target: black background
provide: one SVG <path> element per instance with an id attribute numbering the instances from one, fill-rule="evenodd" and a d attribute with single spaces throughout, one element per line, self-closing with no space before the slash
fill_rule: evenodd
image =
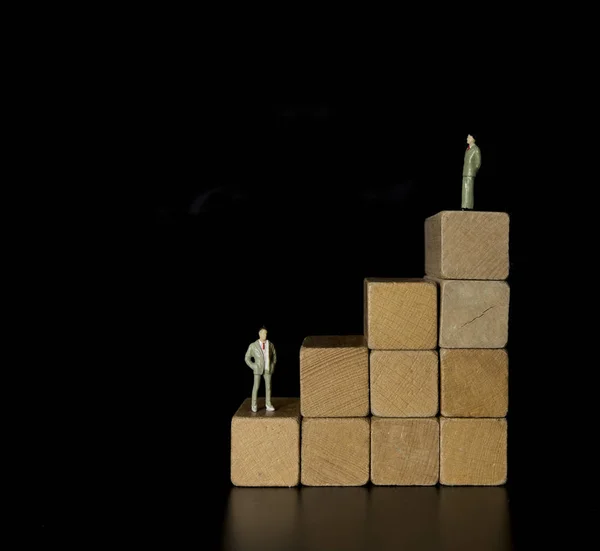
<path id="1" fill-rule="evenodd" d="M 530 352 L 543 291 L 536 283 L 539 235 L 534 206 L 541 185 L 527 160 L 527 138 L 544 131 L 533 116 L 535 93 L 519 85 L 521 74 L 504 61 L 473 79 L 465 78 L 464 59 L 439 56 L 424 65 L 410 56 L 359 65 L 326 54 L 310 62 L 302 55 L 272 65 L 239 48 L 229 64 L 213 60 L 207 51 L 196 59 L 177 41 L 166 47 L 158 40 L 120 65 L 108 88 L 116 91 L 119 125 L 115 128 L 110 156 L 112 176 L 134 188 L 132 209 L 99 225 L 108 243 L 92 267 L 102 281 L 89 291 L 98 319 L 97 333 L 78 342 L 82 349 L 74 364 L 57 372 L 41 371 L 35 393 L 42 414 L 36 421 L 36 443 L 46 460 L 36 469 L 42 525 L 48 530 L 71 523 L 91 534 L 127 529 L 137 537 L 181 537 L 195 545 L 218 549 L 230 510 L 229 452 L 231 416 L 250 393 L 253 378 L 244 363 L 244 351 L 264 324 L 278 350 L 278 367 L 272 383 L 275 396 L 299 396 L 299 349 L 306 335 L 363 333 L 363 278 L 424 276 L 424 219 L 438 211 L 460 209 L 462 165 L 467 133 L 476 133 L 483 163 L 475 185 L 475 209 L 510 213 L 509 415 L 508 484 L 499 501 L 510 507 L 510 538 L 532 539 L 530 509 L 543 506 L 538 490 L 546 479 L 539 456 L 546 443 L 536 415 L 546 385 Z"/>

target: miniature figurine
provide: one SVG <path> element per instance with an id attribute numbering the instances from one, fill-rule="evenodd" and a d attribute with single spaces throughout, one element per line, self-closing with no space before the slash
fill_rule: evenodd
<path id="1" fill-rule="evenodd" d="M 259 331 L 259 339 L 250 344 L 245 355 L 245 362 L 254 371 L 254 383 L 252 393 L 251 407 L 253 412 L 257 412 L 257 396 L 261 380 L 261 376 L 264 376 L 266 397 L 265 402 L 266 410 L 271 412 L 275 410 L 271 402 L 271 377 L 273 373 L 277 359 L 275 347 L 271 341 L 267 340 L 267 329 L 263 326 Z"/>
<path id="2" fill-rule="evenodd" d="M 481 153 L 479 148 L 475 143 L 475 138 L 470 133 L 467 137 L 468 146 L 465 152 L 463 169 L 462 188 L 462 210 L 472 210 L 474 206 L 474 185 L 475 177 L 481 165 Z"/>

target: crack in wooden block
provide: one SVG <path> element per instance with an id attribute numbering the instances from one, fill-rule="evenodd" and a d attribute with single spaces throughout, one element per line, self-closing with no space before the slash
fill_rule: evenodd
<path id="1" fill-rule="evenodd" d="M 439 321 L 439 348 L 505 348 L 508 340 L 508 332 L 510 288 L 506 281 L 447 280 L 426 276 L 425 279 L 437 283 L 439 291 L 439 302 L 440 306 Z"/>

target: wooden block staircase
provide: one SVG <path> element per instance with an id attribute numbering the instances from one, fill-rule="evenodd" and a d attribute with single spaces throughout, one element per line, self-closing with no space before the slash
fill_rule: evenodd
<path id="1" fill-rule="evenodd" d="M 362 486 L 370 483 L 377 486 L 499 486 L 507 481 L 508 352 L 509 274 L 509 216 L 504 212 L 442 211 L 424 220 L 425 268 L 423 278 L 364 278 L 364 335 L 318 335 L 305 337 L 300 349 L 300 397 L 274 399 L 275 411 L 252 412 L 247 399 L 233 416 L 231 428 L 231 481 L 236 486 Z"/>

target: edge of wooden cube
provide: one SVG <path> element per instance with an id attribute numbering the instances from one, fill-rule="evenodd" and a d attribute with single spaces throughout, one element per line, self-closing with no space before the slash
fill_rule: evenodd
<path id="1" fill-rule="evenodd" d="M 271 412 L 265 409 L 265 397 L 257 399 L 258 412 L 251 412 L 251 398 L 246 398 L 238 408 L 231 418 L 230 427 L 231 442 L 230 447 L 230 482 L 237 487 L 294 487 L 300 484 L 301 467 L 300 463 L 301 445 L 301 420 L 299 398 L 289 398 L 273 397 L 271 401 L 276 410 Z M 250 423 L 258 423 L 262 425 L 270 423 L 281 425 L 293 425 L 293 430 L 297 435 L 297 467 L 292 481 L 291 477 L 286 483 L 254 482 L 250 483 L 238 478 L 235 455 L 234 435 L 238 424 L 247 424 Z"/>

